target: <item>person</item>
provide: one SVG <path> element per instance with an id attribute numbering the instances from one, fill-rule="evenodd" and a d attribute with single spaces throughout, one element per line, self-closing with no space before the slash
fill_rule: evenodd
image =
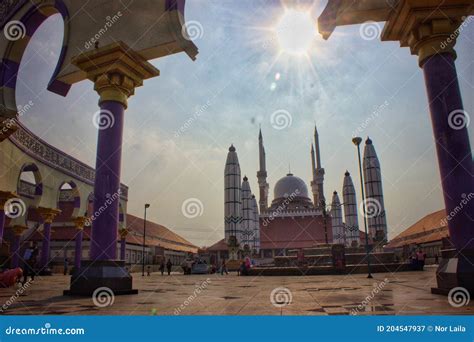
<path id="1" fill-rule="evenodd" d="M 162 276 L 164 275 L 165 265 L 164 259 L 162 259 L 160 265 L 160 269 L 159 267 Z"/>
<path id="2" fill-rule="evenodd" d="M 148 264 L 147 269 L 147 276 L 150 276 L 151 274 L 151 270 L 150 272 L 151 268 Z"/>
<path id="3" fill-rule="evenodd" d="M 169 275 L 171 274 L 172 264 L 171 260 L 169 258 L 168 261 L 166 265 L 167 267 L 168 275 Z"/>
<path id="4" fill-rule="evenodd" d="M 64 260 L 64 275 L 67 275 L 68 271 L 68 260 L 66 257 Z"/>
<path id="5" fill-rule="evenodd" d="M 426 255 L 422 250 L 421 247 L 416 254 L 417 261 L 418 267 L 418 269 L 423 271 L 425 263 Z"/>
<path id="6" fill-rule="evenodd" d="M 223 273 L 225 272 L 227 276 L 228 274 L 228 270 L 227 270 L 225 258 L 222 259 L 221 268 L 221 275 L 225 274 Z"/>
<path id="7" fill-rule="evenodd" d="M 26 249 L 24 255 L 24 260 L 23 280 L 22 284 L 25 285 L 28 280 L 28 276 L 32 277 L 31 278 L 31 281 L 34 281 L 35 273 L 35 269 L 37 261 L 38 249 L 35 243 L 33 243 L 30 248 Z"/>

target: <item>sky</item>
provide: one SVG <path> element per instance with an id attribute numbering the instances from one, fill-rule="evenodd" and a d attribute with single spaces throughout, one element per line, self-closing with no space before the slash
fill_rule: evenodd
<path id="1" fill-rule="evenodd" d="M 232 143 L 236 147 L 243 176 L 247 174 L 253 192 L 258 193 L 256 173 L 258 168 L 258 131 L 261 126 L 266 148 L 268 179 L 272 201 L 274 183 L 288 172 L 289 164 L 293 174 L 305 180 L 310 191 L 311 169 L 310 148 L 316 123 L 320 137 L 322 163 L 325 170 L 325 194 L 328 201 L 335 190 L 341 193 L 345 170 L 352 173 L 359 202 L 360 197 L 356 150 L 351 141 L 354 134 L 372 139 L 381 163 L 389 239 L 393 237 L 424 216 L 443 207 L 438 168 L 423 76 L 416 57 L 411 55 L 408 48 L 400 48 L 398 42 L 380 42 L 379 35 L 384 23 L 368 23 L 363 31 L 360 26 L 338 27 L 329 40 L 325 42 L 316 31 L 316 21 L 327 1 L 305 1 L 314 31 L 305 55 L 294 55 L 294 44 L 299 44 L 307 27 L 297 19 L 297 29 L 279 25 L 284 15 L 295 2 L 271 0 L 189 0 L 186 5 L 186 20 L 199 52 L 195 62 L 183 53 L 151 61 L 162 72 L 159 77 L 146 81 L 130 100 L 126 114 L 122 166 L 122 182 L 129 186 L 128 213 L 142 216 L 144 203 L 150 203 L 149 219 L 164 225 L 199 246 L 209 246 L 224 237 L 224 168 L 228 148 Z M 75 84 L 66 98 L 47 92 L 46 87 L 56 65 L 62 42 L 63 19 L 54 15 L 36 32 L 22 60 L 16 94 L 18 106 L 33 101 L 34 105 L 22 118 L 27 127 L 49 143 L 94 167 L 97 136 L 91 117 L 98 111 L 97 97 L 89 80 Z M 474 26 L 474 20 L 461 31 L 456 48 L 458 56 L 456 63 L 465 111 L 474 114 Z M 182 206 L 190 202 L 199 204 L 197 216 L 183 213 Z M 115 25 L 127 25 L 127 13 Z M 473 125 L 468 125 L 469 135 L 473 136 Z M 191 32 L 192 25 L 198 30 L 194 37 Z M 280 113 L 285 120 L 274 121 Z"/>

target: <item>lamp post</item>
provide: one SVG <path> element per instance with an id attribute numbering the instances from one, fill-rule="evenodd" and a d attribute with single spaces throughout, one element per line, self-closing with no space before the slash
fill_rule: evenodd
<path id="1" fill-rule="evenodd" d="M 146 216 L 147 210 L 150 206 L 150 204 L 145 204 L 144 207 L 144 219 L 143 236 L 142 255 L 142 276 L 146 275 L 145 274 L 145 250 L 146 226 Z"/>
<path id="2" fill-rule="evenodd" d="M 368 274 L 367 278 L 373 278 L 371 274 L 370 255 L 369 245 L 368 240 L 368 230 L 366 214 L 366 206 L 365 199 L 364 186 L 362 168 L 361 160 L 360 145 L 362 141 L 362 138 L 358 137 L 353 137 L 352 141 L 357 148 L 358 154 L 358 159 L 360 178 L 363 209 L 364 224 L 365 230 L 365 236 L 366 254 L 368 270 Z"/>

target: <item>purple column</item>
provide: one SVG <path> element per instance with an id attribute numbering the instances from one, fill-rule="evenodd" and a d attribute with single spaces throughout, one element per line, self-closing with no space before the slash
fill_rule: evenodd
<path id="1" fill-rule="evenodd" d="M 450 238 L 458 251 L 474 251 L 474 200 L 465 198 L 474 192 L 473 167 L 472 157 L 467 128 L 467 118 L 464 113 L 453 55 L 447 53 L 430 56 L 422 66 L 430 105 L 431 117 L 436 147 L 448 222 Z"/>
<path id="2" fill-rule="evenodd" d="M 120 251 L 120 260 L 121 260 L 125 261 L 126 257 L 126 238 L 122 238 L 121 240 Z"/>
<path id="3" fill-rule="evenodd" d="M 1 246 L 3 242 L 3 238 L 5 225 L 5 221 L 6 217 L 5 216 L 5 212 L 2 207 L 2 209 L 0 209 L 0 246 Z"/>
<path id="4" fill-rule="evenodd" d="M 13 252 L 12 257 L 11 264 L 11 268 L 15 268 L 19 267 L 20 257 L 20 243 L 21 235 L 19 235 L 15 234 L 13 238 L 12 249 Z"/>
<path id="5" fill-rule="evenodd" d="M 112 260 L 116 259 L 119 206 L 119 200 L 116 196 L 120 186 L 121 157 L 124 111 L 124 105 L 115 101 L 104 101 L 100 104 L 101 112 L 101 117 L 107 116 L 111 121 L 107 128 L 102 126 L 99 130 L 96 163 L 96 172 L 94 188 L 94 215 L 102 208 L 101 213 L 94 216 L 94 220 L 92 225 L 91 252 L 91 259 L 96 260 Z"/>
<path id="6" fill-rule="evenodd" d="M 51 223 L 45 222 L 43 226 L 43 233 L 44 237 L 43 238 L 41 255 L 40 266 L 43 270 L 47 267 L 49 262 L 50 256 L 50 247 L 51 227 Z"/>
<path id="7" fill-rule="evenodd" d="M 76 270 L 80 269 L 81 266 L 82 250 L 83 230 L 81 228 L 77 233 L 75 239 L 75 259 L 74 263 L 75 267 Z"/>

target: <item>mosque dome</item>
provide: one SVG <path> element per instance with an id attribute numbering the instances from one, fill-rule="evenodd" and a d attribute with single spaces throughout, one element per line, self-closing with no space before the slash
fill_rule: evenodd
<path id="1" fill-rule="evenodd" d="M 301 178 L 297 177 L 290 173 L 284 177 L 279 180 L 275 185 L 274 190 L 274 198 L 277 199 L 286 198 L 291 196 L 296 197 L 309 198 L 308 193 L 308 189 L 305 183 Z"/>

